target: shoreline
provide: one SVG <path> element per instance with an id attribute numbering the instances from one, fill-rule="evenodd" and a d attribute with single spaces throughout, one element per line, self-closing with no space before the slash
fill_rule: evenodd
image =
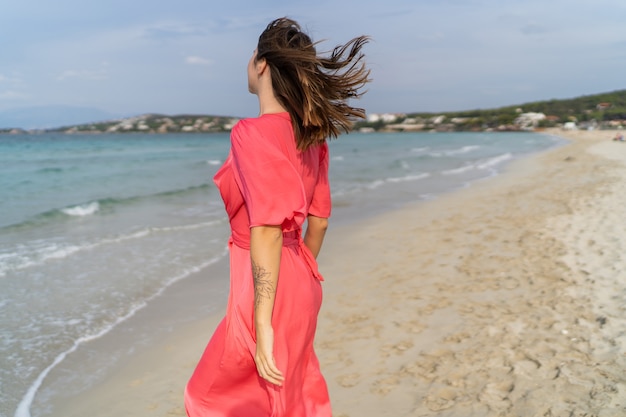
<path id="1" fill-rule="evenodd" d="M 586 333 L 619 331 L 619 321 L 588 311 L 570 311 L 567 304 L 587 296 L 586 303 L 596 301 L 583 291 L 558 294 L 578 282 L 566 279 L 572 268 L 559 259 L 569 253 L 563 228 L 572 228 L 567 216 L 580 211 L 572 200 L 585 193 L 587 198 L 604 193 L 599 189 L 612 183 L 601 167 L 619 170 L 622 165 L 603 156 L 579 154 L 595 143 L 609 139 L 589 139 L 587 133 L 598 135 L 603 132 L 576 132 L 580 137 L 556 130 L 553 135 L 568 138 L 574 142 L 512 163 L 500 175 L 442 195 L 431 201 L 420 201 L 386 213 L 331 229 L 319 262 L 326 279 L 316 347 L 337 416 L 412 415 L 417 412 L 451 416 L 494 415 L 503 412 L 527 414 L 552 407 L 553 414 L 564 410 L 590 382 L 575 387 L 576 395 L 560 392 L 559 377 L 569 373 L 584 381 L 593 352 L 603 347 L 607 362 L 616 355 L 609 347 L 612 335 L 601 334 L 607 345 L 593 347 Z M 182 390 L 221 316 L 221 311 L 207 314 L 207 318 L 171 329 L 152 346 L 141 346 L 133 356 L 120 362 L 101 383 L 76 397 L 55 400 L 53 415 L 183 415 Z M 600 388 L 602 395 L 617 399 L 626 406 L 625 389 L 609 377 L 605 377 L 618 392 L 613 396 Z M 576 353 L 566 367 L 560 364 L 549 352 Z M 529 383 L 539 378 L 552 383 L 542 396 Z M 572 173 L 587 167 L 598 177 L 583 181 Z M 196 293 L 208 280 L 192 277 L 199 286 L 187 294 Z M 525 299 L 538 288 L 545 293 L 536 299 Z M 547 173 L 561 182 L 552 185 L 544 180 Z M 582 361 L 585 372 L 570 367 L 575 361 Z M 551 406 L 552 399 L 562 397 L 563 404 Z M 540 324 L 534 327 L 524 321 L 528 317 Z M 600 326 L 597 317 L 604 317 L 606 326 Z M 526 396 L 515 397 L 522 386 Z M 177 286 L 191 286 L 186 279 Z M 145 315 L 159 310 L 145 308 Z M 534 350 L 531 341 L 541 348 Z M 183 296 L 180 301 L 191 305 Z"/>

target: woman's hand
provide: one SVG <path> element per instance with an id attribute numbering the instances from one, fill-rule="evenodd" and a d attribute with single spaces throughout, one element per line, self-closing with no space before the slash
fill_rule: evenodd
<path id="1" fill-rule="evenodd" d="M 272 326 L 268 326 L 261 329 L 257 328 L 256 335 L 257 335 L 256 346 L 255 361 L 259 375 L 268 382 L 280 386 L 284 379 L 283 375 L 277 367 L 273 355 L 274 335 Z"/>

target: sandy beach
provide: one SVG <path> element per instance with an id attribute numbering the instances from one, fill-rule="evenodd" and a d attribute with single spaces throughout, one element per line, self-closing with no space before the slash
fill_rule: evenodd
<path id="1" fill-rule="evenodd" d="M 331 229 L 318 263 L 326 281 L 316 344 L 323 372 L 329 385 L 335 417 L 428 416 L 626 416 L 626 313 L 626 259 L 626 180 L 626 143 L 611 141 L 615 131 L 556 131 L 550 133 L 572 140 L 568 145 L 514 163 L 502 175 L 475 183 L 471 187 L 370 219 Z M 182 399 L 184 387 L 222 312 L 173 330 L 158 344 L 141 350 L 120 365 L 102 383 L 55 407 L 54 416 L 185 416 Z"/>

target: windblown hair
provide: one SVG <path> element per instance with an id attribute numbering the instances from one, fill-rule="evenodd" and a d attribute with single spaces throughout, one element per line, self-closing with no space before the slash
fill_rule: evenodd
<path id="1" fill-rule="evenodd" d="M 365 93 L 359 90 L 369 81 L 370 70 L 366 68 L 361 48 L 370 39 L 365 36 L 356 37 L 345 44 L 335 47 L 329 57 L 319 57 L 311 38 L 302 31 L 299 23 L 287 18 L 280 18 L 271 22 L 259 37 L 256 60 L 265 59 L 271 70 L 271 78 L 276 99 L 290 112 L 298 149 L 305 150 L 311 146 L 322 143 L 328 138 L 336 138 L 341 130 L 348 132 L 354 119 L 365 118 L 365 109 L 348 106 L 347 99 L 358 98 Z"/>

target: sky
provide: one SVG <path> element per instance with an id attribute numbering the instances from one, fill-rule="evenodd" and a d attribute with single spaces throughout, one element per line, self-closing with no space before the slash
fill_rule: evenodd
<path id="1" fill-rule="evenodd" d="M 46 106 L 84 107 L 124 116 L 152 113 L 177 114 L 207 114 L 242 117 L 256 116 L 259 102 L 247 90 L 246 66 L 260 34 L 270 20 L 285 15 L 298 21 L 315 41 L 324 41 L 317 47 L 320 54 L 359 35 L 368 35 L 373 39 L 364 49 L 373 78 L 364 97 L 353 104 L 365 108 L 368 113 L 436 112 L 491 108 L 540 100 L 568 98 L 626 88 L 626 3 L 622 0 L 321 0 L 312 1 L 246 0 L 209 1 L 205 0 L 22 0 L 4 1 L 0 9 L 0 111 Z"/>

